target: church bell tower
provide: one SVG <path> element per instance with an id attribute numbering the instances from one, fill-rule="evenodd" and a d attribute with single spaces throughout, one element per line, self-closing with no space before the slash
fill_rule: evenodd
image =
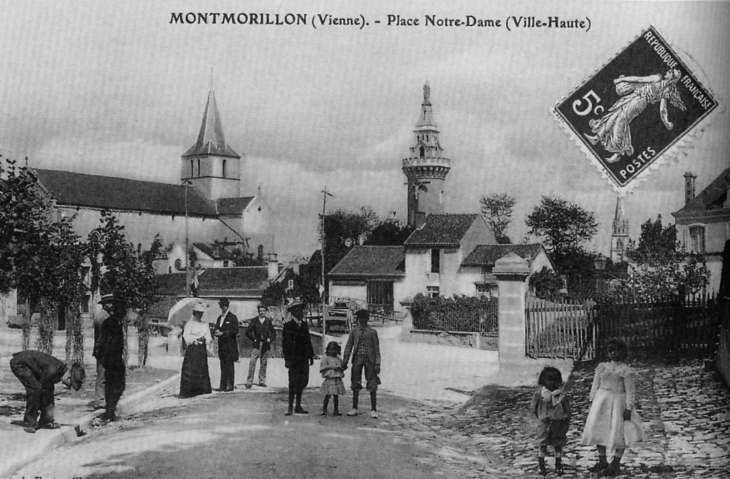
<path id="1" fill-rule="evenodd" d="M 611 260 L 614 264 L 626 261 L 626 251 L 629 239 L 629 223 L 625 215 L 623 204 L 623 198 L 619 196 L 617 200 L 615 215 L 613 222 L 612 229 L 611 245 L 610 256 Z"/>
<path id="2" fill-rule="evenodd" d="M 420 227 L 424 223 L 426 215 L 444 213 L 444 181 L 450 169 L 450 160 L 442 156 L 442 149 L 439 142 L 439 130 L 434 120 L 430 96 L 430 87 L 427 81 L 423 88 L 423 100 L 420 113 L 414 132 L 414 140 L 410 149 L 411 153 L 409 157 L 402 160 L 402 169 L 407 179 L 407 203 L 408 213 L 407 222 L 409 226 Z"/>

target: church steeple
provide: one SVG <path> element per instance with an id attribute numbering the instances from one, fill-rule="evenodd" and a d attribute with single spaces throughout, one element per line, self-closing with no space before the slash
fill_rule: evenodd
<path id="1" fill-rule="evenodd" d="M 624 211 L 623 198 L 618 195 L 616 205 L 615 214 L 612 226 L 611 248 L 610 255 L 612 262 L 617 263 L 626 261 L 626 250 L 629 238 L 629 223 Z"/>
<path id="2" fill-rule="evenodd" d="M 431 91 L 430 86 L 427 81 L 423 88 L 423 100 L 420 113 L 414 131 L 414 142 L 410 148 L 411 156 L 402 160 L 402 169 L 408 180 L 408 195 L 407 199 L 408 211 L 408 224 L 417 227 L 423 224 L 426 215 L 432 213 L 444 213 L 443 193 L 444 181 L 450 169 L 450 160 L 441 156 L 443 151 L 439 142 L 439 131 L 434 118 L 430 97 Z"/>
<path id="3" fill-rule="evenodd" d="M 191 148 L 182 155 L 181 180 L 188 180 L 197 188 L 210 199 L 237 197 L 240 195 L 240 155 L 233 150 L 226 142 L 219 111 L 216 102 L 214 93 L 211 89 L 209 93 L 197 141 Z"/>

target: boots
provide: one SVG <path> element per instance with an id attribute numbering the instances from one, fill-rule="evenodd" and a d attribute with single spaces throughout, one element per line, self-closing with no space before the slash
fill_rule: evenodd
<path id="1" fill-rule="evenodd" d="M 593 466 L 588 469 L 590 473 L 591 472 L 596 473 L 600 473 L 604 471 L 608 466 L 608 464 L 605 456 L 599 456 L 599 461 Z"/>
<path id="2" fill-rule="evenodd" d="M 342 414 L 339 410 L 339 403 L 338 399 L 339 399 L 337 395 L 335 395 L 333 399 L 334 410 L 333 415 L 334 416 L 342 416 Z"/>
<path id="3" fill-rule="evenodd" d="M 326 416 L 327 414 L 328 405 L 330 397 L 329 395 L 325 395 L 323 406 L 321 414 L 322 416 Z"/>
<path id="4" fill-rule="evenodd" d="M 605 469 L 601 475 L 608 476 L 616 476 L 620 474 L 620 462 L 621 458 L 617 457 L 614 457 L 610 465 Z"/>
<path id="5" fill-rule="evenodd" d="M 562 476 L 564 472 L 563 469 L 562 459 L 558 456 L 555 460 L 555 468 L 557 475 Z"/>
<path id="6" fill-rule="evenodd" d="M 547 472 L 545 464 L 545 458 L 543 457 L 538 457 L 539 474 L 543 476 L 547 475 Z"/>

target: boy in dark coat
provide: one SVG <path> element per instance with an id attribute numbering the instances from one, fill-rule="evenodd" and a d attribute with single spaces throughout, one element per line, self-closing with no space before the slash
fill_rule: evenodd
<path id="1" fill-rule="evenodd" d="M 359 415 L 358 406 L 359 392 L 362 388 L 361 380 L 363 369 L 366 382 L 366 388 L 370 394 L 371 410 L 370 414 L 373 419 L 378 419 L 377 406 L 377 388 L 381 382 L 379 378 L 381 362 L 381 358 L 377 331 L 368 326 L 369 316 L 369 310 L 360 310 L 355 313 L 358 323 L 358 327 L 353 328 L 348 338 L 343 357 L 343 364 L 345 369 L 352 353 L 351 387 L 353 392 L 353 409 L 346 415 L 351 416 Z"/>
<path id="2" fill-rule="evenodd" d="M 103 322 L 99 328 L 99 335 L 94 347 L 93 355 L 104 369 L 105 379 L 104 387 L 105 391 L 106 412 L 100 417 L 104 420 L 114 421 L 118 419 L 116 413 L 117 405 L 125 389 L 126 383 L 126 365 L 123 358 L 124 342 L 124 323 L 126 316 L 126 308 L 123 302 L 111 294 L 104 294 L 99 302 L 109 315 Z"/>
<path id="3" fill-rule="evenodd" d="M 292 319 L 283 325 L 282 343 L 285 366 L 288 370 L 289 388 L 288 408 L 285 415 L 290 416 L 294 412 L 301 414 L 309 414 L 301 405 L 301 396 L 308 383 L 309 375 L 309 368 L 314 362 L 314 353 L 307 324 L 303 319 L 304 304 L 300 300 L 296 300 L 287 307 Z M 296 407 L 294 408 L 294 399 L 296 399 Z"/>
<path id="4" fill-rule="evenodd" d="M 65 363 L 48 354 L 38 351 L 28 350 L 13 354 L 10 363 L 11 371 L 20 381 L 26 389 L 26 409 L 24 417 L 24 431 L 30 433 L 35 433 L 38 428 L 54 429 L 58 428 L 54 421 L 54 400 L 55 384 L 60 382 L 67 388 L 72 388 L 78 392 L 85 378 L 85 371 L 80 364 L 74 363 L 70 370 Z M 40 411 L 40 422 L 37 421 Z"/>
<path id="5" fill-rule="evenodd" d="M 223 297 L 219 302 L 222 313 L 217 319 L 214 334 L 218 339 L 218 351 L 221 373 L 219 390 L 224 392 L 233 391 L 234 387 L 235 367 L 234 363 L 239 359 L 237 340 L 239 328 L 238 318 L 234 314 L 229 311 L 229 300 Z"/>
<path id="6" fill-rule="evenodd" d="M 251 388 L 253 383 L 257 359 L 260 360 L 259 379 L 258 385 L 266 388 L 266 380 L 267 364 L 272 341 L 274 341 L 276 334 L 272 320 L 266 316 L 267 308 L 261 304 L 258 307 L 258 317 L 250 319 L 245 335 L 253 344 L 250 358 L 248 375 L 246 385 L 247 389 Z"/>

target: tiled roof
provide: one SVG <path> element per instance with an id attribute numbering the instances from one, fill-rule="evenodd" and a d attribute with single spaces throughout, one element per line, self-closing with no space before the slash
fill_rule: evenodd
<path id="1" fill-rule="evenodd" d="M 41 183 L 60 205 L 96 208 L 123 211 L 148 212 L 181 216 L 185 214 L 185 190 L 188 189 L 187 200 L 188 214 L 192 216 L 217 217 L 214 202 L 207 199 L 195 188 L 179 185 L 86 174 L 54 170 L 36 169 L 34 171 Z"/>
<path id="2" fill-rule="evenodd" d="M 721 173 L 714 181 L 682 208 L 676 212 L 671 214 L 676 218 L 685 218 L 689 217 L 710 215 L 723 209 L 723 205 L 727 197 L 728 183 L 730 180 L 730 167 Z M 727 214 L 727 210 L 723 213 Z"/>
<path id="3" fill-rule="evenodd" d="M 494 266 L 495 262 L 509 253 L 513 252 L 529 262 L 531 262 L 539 253 L 542 249 L 542 244 L 519 244 L 515 245 L 509 244 L 501 245 L 477 245 L 467 257 L 462 262 L 462 266 Z"/>
<path id="4" fill-rule="evenodd" d="M 238 197 L 234 198 L 222 198 L 217 200 L 217 207 L 219 215 L 224 216 L 240 216 L 249 205 L 253 201 L 255 197 Z"/>
<path id="5" fill-rule="evenodd" d="M 402 246 L 355 246 L 344 257 L 329 273 L 330 277 L 341 276 L 400 277 L 405 276 L 405 248 Z"/>
<path id="6" fill-rule="evenodd" d="M 268 278 L 268 267 L 258 267 L 218 268 L 208 268 L 198 275 L 200 297 L 213 295 L 222 296 L 227 294 L 234 295 L 249 295 L 256 291 L 261 292 L 269 285 Z M 186 273 L 174 273 L 156 276 L 156 280 L 159 286 L 161 295 L 182 295 L 186 294 L 185 281 Z"/>
<path id="7" fill-rule="evenodd" d="M 194 243 L 194 246 L 200 250 L 207 255 L 216 260 L 232 260 L 236 257 L 222 245 L 202 243 Z"/>
<path id="8" fill-rule="evenodd" d="M 477 218 L 479 214 L 431 214 L 426 217 L 424 225 L 412 233 L 405 242 L 405 245 L 412 246 L 417 246 L 421 245 L 426 246 L 459 246 L 461 240 Z"/>

